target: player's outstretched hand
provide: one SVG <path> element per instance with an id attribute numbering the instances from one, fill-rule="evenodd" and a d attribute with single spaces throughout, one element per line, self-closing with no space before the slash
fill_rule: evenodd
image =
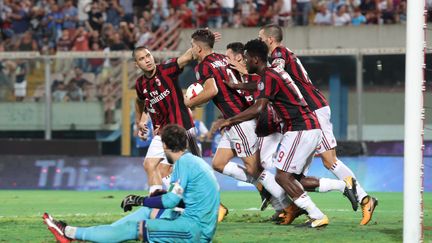
<path id="1" fill-rule="evenodd" d="M 240 73 L 244 75 L 248 74 L 248 73 L 247 69 L 245 65 L 235 60 L 233 60 L 229 58 L 228 57 L 228 61 L 230 66 L 230 68 L 237 70 Z"/>
<path id="2" fill-rule="evenodd" d="M 121 208 L 125 211 L 123 212 L 131 211 L 133 206 L 142 206 L 144 201 L 144 197 L 143 197 L 136 195 L 129 195 L 125 197 L 121 203 Z"/>

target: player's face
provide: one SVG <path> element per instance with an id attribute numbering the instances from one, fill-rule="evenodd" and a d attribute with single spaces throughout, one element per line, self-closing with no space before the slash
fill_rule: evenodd
<path id="1" fill-rule="evenodd" d="M 201 48 L 192 38 L 191 43 L 191 45 L 192 49 L 191 47 L 192 54 L 194 59 L 197 59 L 199 55 L 200 51 L 201 53 Z"/>
<path id="2" fill-rule="evenodd" d="M 247 68 L 249 74 L 252 74 L 257 72 L 257 67 L 255 63 L 254 64 L 254 59 L 256 58 L 252 58 L 246 50 L 244 57 L 244 60 L 246 64 L 246 68 Z"/>
<path id="3" fill-rule="evenodd" d="M 259 39 L 264 42 L 266 43 L 267 47 L 269 47 L 270 50 L 270 39 L 269 37 L 265 35 L 264 30 L 265 29 L 261 29 L 258 34 L 258 39 Z"/>
<path id="4" fill-rule="evenodd" d="M 155 63 L 154 58 L 150 52 L 146 49 L 140 49 L 142 50 L 138 50 L 135 54 L 135 58 L 136 64 L 139 68 L 145 72 L 150 72 L 154 70 L 155 68 Z"/>
<path id="5" fill-rule="evenodd" d="M 242 58 L 243 59 L 241 54 L 236 54 L 236 53 L 231 50 L 233 49 L 227 49 L 225 54 L 230 60 L 234 60 L 238 62 L 242 62 Z"/>

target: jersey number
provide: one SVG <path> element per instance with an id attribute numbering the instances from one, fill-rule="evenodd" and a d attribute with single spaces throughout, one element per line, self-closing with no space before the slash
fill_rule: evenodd
<path id="1" fill-rule="evenodd" d="M 242 150 L 241 149 L 241 144 L 239 143 L 235 143 L 235 146 L 237 154 L 240 154 Z"/>
<path id="2" fill-rule="evenodd" d="M 283 157 L 284 157 L 284 152 L 282 151 L 280 151 L 277 159 L 277 162 L 281 162 Z"/>

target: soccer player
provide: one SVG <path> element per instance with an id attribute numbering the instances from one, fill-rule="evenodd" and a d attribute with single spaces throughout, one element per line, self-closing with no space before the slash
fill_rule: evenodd
<path id="1" fill-rule="evenodd" d="M 350 180 L 349 183 L 356 187 L 357 195 L 357 201 L 361 204 L 363 215 L 360 225 L 366 225 L 371 219 L 375 208 L 378 204 L 378 200 L 368 195 L 355 178 L 354 173 L 341 161 L 337 158 L 335 148 L 337 144 L 332 128 L 332 124 L 330 120 L 331 111 L 327 101 L 324 96 L 313 84 L 298 57 L 290 50 L 281 44 L 283 39 L 282 30 L 279 26 L 271 24 L 263 27 L 259 32 L 259 39 L 263 40 L 269 48 L 270 62 L 273 66 L 278 66 L 285 70 L 293 79 L 298 88 L 311 109 L 317 115 L 322 131 L 322 140 L 317 149 L 317 153 L 321 156 L 324 166 L 334 174 L 339 180 Z M 355 212 L 358 208 L 356 201 L 352 205 Z"/>
<path id="2" fill-rule="evenodd" d="M 232 89 L 226 85 L 225 80 L 235 79 L 236 77 L 233 70 L 229 66 L 228 60 L 225 55 L 214 53 L 213 48 L 215 40 L 213 34 L 207 30 L 197 30 L 192 35 L 192 54 L 199 62 L 195 69 L 198 82 L 203 85 L 203 91 L 193 98 L 189 100 L 185 99 L 185 104 L 189 107 L 194 107 L 212 100 L 221 112 L 224 118 L 230 118 L 248 108 L 249 104 L 242 93 Z M 279 198 L 275 195 L 284 195 L 283 190 L 276 182 L 272 173 L 263 169 L 259 162 L 259 153 L 257 153 L 257 137 L 255 133 L 256 122 L 253 118 L 233 126 L 224 133 L 220 141 L 212 162 L 213 168 L 219 172 L 232 177 L 238 180 L 257 184 L 256 182 L 260 183 L 269 192 L 277 198 Z M 243 168 L 235 163 L 229 161 L 235 156 L 240 157 L 247 168 Z"/>
<path id="3" fill-rule="evenodd" d="M 280 118 L 274 110 L 273 106 L 268 105 L 263 112 L 261 112 L 257 120 L 257 127 L 255 131 L 259 138 L 259 147 L 261 163 L 263 167 L 268 169 L 273 166 L 273 155 L 275 154 L 279 144 L 283 137 L 281 130 Z M 232 82 L 227 82 L 228 86 L 234 89 L 246 90 L 253 91 L 254 97 L 252 101 L 259 96 L 259 92 L 257 88 L 260 78 L 258 75 L 248 75 L 243 56 L 244 52 L 244 45 L 238 42 L 228 44 L 226 53 L 233 68 L 242 73 L 242 77 L 247 77 L 250 81 L 234 83 Z M 344 194 L 352 202 L 356 202 L 355 191 L 350 185 L 343 181 L 324 178 L 317 178 L 303 175 L 298 179 L 306 191 L 311 191 L 326 192 L 334 190 L 338 190 Z M 279 202 L 273 198 L 271 202 L 273 207 L 277 212 L 272 216 L 272 220 L 279 221 L 279 224 L 291 224 L 295 218 L 306 212 L 293 204 L 282 209 L 281 206 L 292 201 L 286 198 L 284 202 Z"/>
<path id="4" fill-rule="evenodd" d="M 320 141 L 322 136 L 317 117 L 309 108 L 298 89 L 288 74 L 282 68 L 267 68 L 267 55 L 268 49 L 265 43 L 257 39 L 248 42 L 245 46 L 245 57 L 248 73 L 252 74 L 255 73 L 262 77 L 257 86 L 259 94 L 254 104 L 246 110 L 234 116 L 227 119 L 222 123 L 221 127 L 228 127 L 259 116 L 265 109 L 270 102 L 277 113 L 281 118 L 284 125 L 283 129 L 284 135 L 278 147 L 276 160 L 274 164 L 277 169 L 276 175 L 276 179 L 297 206 L 307 212 L 310 219 L 305 225 L 313 228 L 327 225 L 329 222 L 328 217 L 321 212 L 304 190 L 299 181 L 302 175 L 306 173 L 311 162 L 316 148 Z"/>
<path id="5" fill-rule="evenodd" d="M 133 56 L 137 67 L 143 71 L 143 75 L 137 79 L 135 87 L 137 95 L 135 106 L 135 121 L 140 129 L 138 135 L 141 138 L 145 139 L 148 129 L 146 125 L 150 116 L 155 130 L 155 135 L 150 145 L 143 164 L 145 170 L 148 176 L 149 192 L 151 194 L 158 190 L 162 190 L 162 178 L 161 173 L 168 176 L 170 167 L 163 151 L 161 139 L 158 131 L 168 124 L 178 124 L 187 130 L 190 151 L 197 156 L 201 155 L 196 141 L 194 123 L 190 111 L 184 104 L 182 91 L 178 81 L 178 77 L 183 67 L 193 59 L 190 49 L 178 58 L 174 58 L 160 64 L 156 65 L 154 58 L 150 51 L 144 47 L 137 47 L 133 52 Z"/>
<path id="6" fill-rule="evenodd" d="M 121 206 L 125 211 L 129 211 L 137 205 L 143 208 L 110 225 L 103 225 L 92 227 L 75 227 L 54 219 L 46 212 L 43 217 L 44 221 L 58 242 L 65 243 L 75 240 L 98 242 L 120 242 L 128 240 L 141 240 L 145 242 L 211 242 L 216 230 L 217 218 L 220 197 L 218 184 L 211 168 L 204 160 L 187 152 L 186 150 L 188 137 L 185 129 L 175 124 L 164 126 L 161 135 L 163 146 L 168 162 L 173 165 L 173 171 L 171 179 L 171 190 L 165 194 L 153 197 L 143 197 L 135 195 L 128 195 L 122 201 Z M 179 214 L 170 210 L 178 205 L 181 199 L 184 203 L 184 212 Z M 158 217 L 151 220 L 156 212 Z M 159 210 L 153 212 L 151 208 Z"/>

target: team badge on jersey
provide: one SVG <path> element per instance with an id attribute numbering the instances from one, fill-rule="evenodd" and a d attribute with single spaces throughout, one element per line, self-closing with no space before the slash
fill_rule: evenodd
<path id="1" fill-rule="evenodd" d="M 157 77 L 155 80 L 157 86 L 161 86 L 161 82 Z"/>
<path id="2" fill-rule="evenodd" d="M 278 51 L 275 53 L 275 57 L 282 57 L 282 52 Z"/>
<path id="3" fill-rule="evenodd" d="M 147 93 L 147 89 L 144 89 L 143 92 L 143 94 L 146 94 Z"/>
<path id="4" fill-rule="evenodd" d="M 260 89 L 260 91 L 264 90 L 264 83 L 263 82 L 259 82 L 257 87 L 259 91 Z"/>

